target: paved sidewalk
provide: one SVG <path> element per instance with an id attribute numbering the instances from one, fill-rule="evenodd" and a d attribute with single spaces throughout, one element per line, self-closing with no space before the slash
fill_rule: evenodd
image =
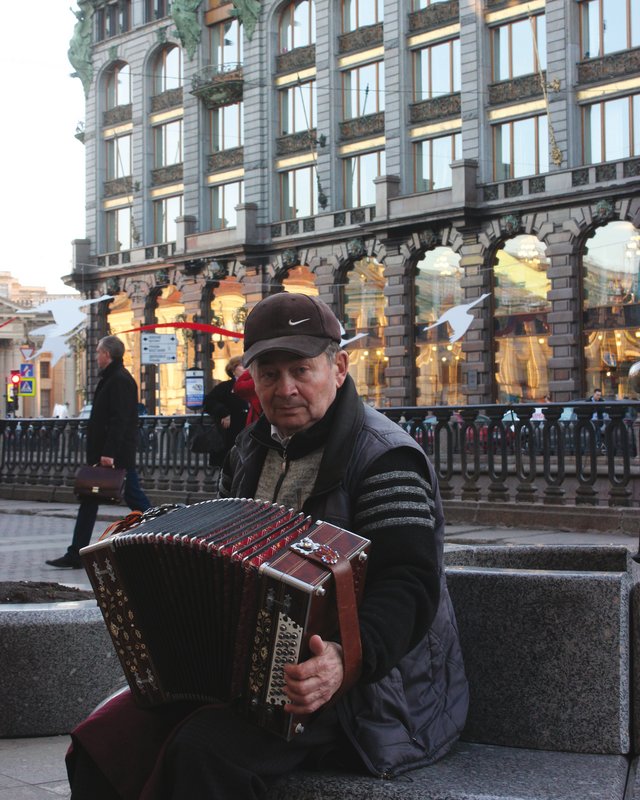
<path id="1" fill-rule="evenodd" d="M 52 581 L 81 588 L 91 588 L 83 570 L 62 570 L 47 566 L 44 560 L 62 555 L 71 541 L 77 506 L 63 503 L 33 503 L 0 499 L 0 581 Z M 0 800 L 51 800 L 55 797 L 70 798 L 63 758 L 70 741 L 68 735 L 42 738 L 0 739 Z M 622 544 L 635 553 L 639 547 L 637 537 L 624 534 L 583 533 L 504 527 L 491 528 L 479 525 L 464 524 L 446 526 L 446 541 L 452 544 Z M 101 506 L 93 541 L 114 520 L 122 517 L 129 510 L 125 507 Z"/>

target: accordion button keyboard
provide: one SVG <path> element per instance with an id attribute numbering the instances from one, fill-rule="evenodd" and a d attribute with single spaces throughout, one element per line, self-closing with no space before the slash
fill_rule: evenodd
<path id="1" fill-rule="evenodd" d="M 297 663 L 299 657 L 303 631 L 302 627 L 284 613 L 280 612 L 278 618 L 277 630 L 273 650 L 266 699 L 267 704 L 278 705 L 284 705 L 287 700 L 285 690 L 284 671 L 284 665 L 288 663 Z"/>

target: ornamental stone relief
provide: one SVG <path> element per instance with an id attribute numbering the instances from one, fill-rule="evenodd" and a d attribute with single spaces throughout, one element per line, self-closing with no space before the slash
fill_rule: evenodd
<path id="1" fill-rule="evenodd" d="M 314 44 L 303 47 L 299 47 L 287 52 L 279 54 L 276 58 L 276 72 L 280 74 L 292 72 L 301 69 L 314 66 L 316 58 L 316 48 Z"/>
<path id="2" fill-rule="evenodd" d="M 362 27 L 348 33 L 342 34 L 339 38 L 339 52 L 343 54 L 365 49 L 383 43 L 383 23 L 375 23 L 377 24 Z"/>
<path id="3" fill-rule="evenodd" d="M 610 54 L 598 58 L 589 59 L 578 64 L 578 84 L 590 83 L 621 76 L 633 74 L 640 71 L 640 48 L 635 48 Z"/>
<path id="4" fill-rule="evenodd" d="M 459 0 L 448 0 L 450 2 L 438 3 L 414 12 L 409 15 L 409 29 L 411 33 L 430 30 L 446 24 L 458 22 L 459 16 Z"/>
<path id="5" fill-rule="evenodd" d="M 128 105 L 117 106 L 104 112 L 103 115 L 103 126 L 110 126 L 124 122 L 128 122 L 132 120 L 132 104 L 126 104 Z"/>
<path id="6" fill-rule="evenodd" d="M 216 152 L 209 155 L 207 161 L 207 169 L 208 173 L 222 171 L 243 165 L 244 159 L 244 147 L 237 147 Z"/>
<path id="7" fill-rule="evenodd" d="M 452 117 L 460 117 L 461 109 L 460 93 L 440 96 L 432 99 L 417 102 L 410 105 L 410 123 L 428 122 L 437 119 L 442 119 Z"/>
<path id="8" fill-rule="evenodd" d="M 155 169 L 151 171 L 153 186 L 166 185 L 178 182 L 182 182 L 183 178 L 183 165 L 181 163 Z"/>
<path id="9" fill-rule="evenodd" d="M 494 83 L 489 86 L 489 101 L 491 105 L 514 102 L 534 97 L 543 96 L 543 92 L 541 80 L 546 81 L 546 73 L 542 72 L 542 77 L 536 73 L 522 76 L 510 80 Z"/>
<path id="10" fill-rule="evenodd" d="M 103 185 L 103 194 L 104 198 L 110 198 L 122 195 L 130 194 L 133 190 L 133 181 L 131 176 L 105 181 Z"/>
<path id="11" fill-rule="evenodd" d="M 277 138 L 277 155 L 281 156 L 304 151 L 308 152 L 312 149 L 315 149 L 316 141 L 315 135 L 316 133 L 315 128 L 310 131 L 302 131 Z"/>
<path id="12" fill-rule="evenodd" d="M 180 107 L 183 103 L 183 91 L 182 87 L 177 87 L 164 92 L 151 98 L 151 108 L 152 112 L 159 112 L 173 108 Z"/>
<path id="13" fill-rule="evenodd" d="M 385 128 L 385 121 L 384 112 L 377 112 L 377 113 L 359 117 L 340 123 L 340 131 L 342 140 L 349 140 L 369 137 L 376 134 L 383 133 Z"/>

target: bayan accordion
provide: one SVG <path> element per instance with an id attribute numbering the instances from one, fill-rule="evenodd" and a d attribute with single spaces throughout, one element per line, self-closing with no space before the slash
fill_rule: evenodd
<path id="1" fill-rule="evenodd" d="M 361 656 L 357 609 L 363 590 L 369 541 L 342 529 L 269 502 L 231 498 L 178 507 L 162 507 L 146 512 L 128 528 L 114 532 L 80 553 L 134 698 L 141 707 L 181 701 L 228 703 L 259 725 L 286 738 L 303 729 L 304 720 L 284 712 L 284 663 L 302 661 L 309 655 L 308 640 L 315 632 L 327 640 L 338 636 L 343 648 L 345 676 L 341 692 L 357 679 Z"/>

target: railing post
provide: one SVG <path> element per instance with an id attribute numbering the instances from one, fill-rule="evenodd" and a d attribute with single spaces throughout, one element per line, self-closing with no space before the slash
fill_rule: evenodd
<path id="1" fill-rule="evenodd" d="M 488 462 L 488 473 L 490 481 L 487 499 L 491 502 L 507 502 L 509 498 L 507 482 L 508 474 L 508 467 L 506 433 L 503 417 L 507 409 L 505 406 L 490 406 L 487 413 L 489 418 L 487 450 Z M 496 454 L 495 450 L 499 450 L 499 469 L 496 469 Z M 494 433 L 497 435 L 494 440 Z"/>
<path id="2" fill-rule="evenodd" d="M 535 408 L 524 406 L 518 409 L 518 420 L 515 424 L 515 436 L 514 440 L 515 456 L 515 471 L 519 482 L 516 488 L 516 502 L 521 503 L 533 504 L 537 488 L 534 483 L 536 476 L 536 446 L 531 418 Z M 526 451 L 528 455 L 528 468 L 525 469 L 523 456 Z"/>
<path id="3" fill-rule="evenodd" d="M 606 411 L 609 415 L 610 419 L 606 425 L 604 437 L 607 453 L 607 469 L 609 484 L 608 506 L 613 506 L 629 507 L 631 492 L 628 486 L 630 478 L 630 452 L 628 432 L 627 427 L 624 422 L 624 416 L 627 410 L 623 405 L 606 405 Z M 621 474 L 617 476 L 616 471 L 617 465 L 621 465 Z"/>
<path id="4" fill-rule="evenodd" d="M 461 492 L 461 499 L 476 502 L 480 500 L 480 487 L 479 483 L 480 473 L 480 438 L 479 431 L 475 424 L 478 413 L 477 409 L 470 407 L 464 407 L 459 411 L 463 421 L 460 426 L 460 447 L 461 473 L 463 480 Z M 471 449 L 471 459 L 467 458 L 467 447 Z M 472 468 L 468 469 L 468 461 L 472 462 Z"/>
<path id="5" fill-rule="evenodd" d="M 546 485 L 544 490 L 543 503 L 549 505 L 564 505 L 566 492 L 563 486 L 565 475 L 565 440 L 560 422 L 560 418 L 563 409 L 559 406 L 550 405 L 545 407 L 544 412 L 545 420 L 543 432 L 543 469 Z M 554 439 L 556 444 L 556 470 L 554 475 L 552 471 L 552 462 L 551 458 Z"/>
<path id="6" fill-rule="evenodd" d="M 598 505 L 598 496 L 594 487 L 597 477 L 596 435 L 591 418 L 593 413 L 590 407 L 586 405 L 576 406 L 577 420 L 574 427 L 574 446 L 576 470 L 576 476 L 579 485 L 576 491 L 575 504 L 579 504 Z M 583 467 L 585 450 L 587 450 L 589 465 L 588 472 Z"/>

